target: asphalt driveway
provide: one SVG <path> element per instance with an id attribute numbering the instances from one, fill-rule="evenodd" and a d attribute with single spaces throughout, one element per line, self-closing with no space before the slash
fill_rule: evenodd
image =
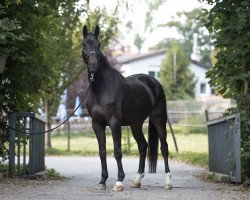
<path id="1" fill-rule="evenodd" d="M 14 181 L 8 180 L 0 181 L 0 199 L 84 199 L 102 200 L 105 199 L 109 200 L 126 199 L 130 200 L 133 199 L 169 199 L 173 200 L 186 199 L 216 199 L 220 200 L 233 199 L 250 199 L 249 189 L 248 191 L 241 186 L 203 181 L 195 177 L 206 169 L 192 166 L 180 162 L 170 161 L 170 168 L 172 175 L 173 190 L 167 190 L 163 188 L 165 178 L 163 161 L 161 159 L 158 163 L 158 169 L 156 174 L 146 174 L 142 181 L 142 185 L 140 189 L 130 188 L 130 183 L 136 175 L 138 163 L 138 158 L 123 158 L 123 164 L 126 175 L 124 182 L 125 187 L 123 192 L 113 192 L 112 189 L 116 181 L 117 168 L 116 163 L 114 158 L 108 158 L 109 179 L 107 181 L 107 190 L 98 190 L 96 187 L 100 179 L 100 162 L 98 157 L 46 157 L 46 163 L 47 167 L 56 169 L 61 175 L 66 176 L 65 180 L 34 181 L 28 180 L 18 180 Z"/>

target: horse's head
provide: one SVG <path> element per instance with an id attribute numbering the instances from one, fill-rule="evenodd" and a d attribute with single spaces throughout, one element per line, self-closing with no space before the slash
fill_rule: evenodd
<path id="1" fill-rule="evenodd" d="M 98 24 L 95 29 L 94 33 L 90 32 L 88 32 L 86 25 L 83 28 L 83 43 L 82 56 L 84 61 L 87 65 L 89 71 L 92 77 L 98 70 L 99 65 L 99 61 L 101 54 L 100 49 L 100 45 L 101 45 L 98 39 L 99 32 L 99 30 L 100 32 Z"/>

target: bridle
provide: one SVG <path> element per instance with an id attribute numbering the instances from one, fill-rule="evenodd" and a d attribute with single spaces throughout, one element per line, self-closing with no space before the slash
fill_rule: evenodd
<path id="1" fill-rule="evenodd" d="M 85 61 L 88 67 L 89 62 L 88 64 L 89 57 L 93 54 L 97 54 L 96 55 L 98 54 L 94 51 L 90 51 L 86 57 L 85 54 L 83 54 L 84 56 Z M 93 73 L 90 72 L 90 80 L 89 78 L 90 83 L 94 82 L 94 77 L 95 73 L 91 72 Z M 97 70 L 99 67 L 100 54 L 97 58 Z"/>

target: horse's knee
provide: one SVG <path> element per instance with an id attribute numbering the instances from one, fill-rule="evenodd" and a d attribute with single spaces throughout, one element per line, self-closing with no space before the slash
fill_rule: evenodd
<path id="1" fill-rule="evenodd" d="M 164 140 L 165 141 L 161 141 L 161 148 L 160 148 L 162 152 L 164 152 L 168 153 L 168 143 Z"/>
<path id="2" fill-rule="evenodd" d="M 168 145 L 166 144 L 161 144 L 161 149 L 160 147 L 161 151 L 168 151 Z"/>

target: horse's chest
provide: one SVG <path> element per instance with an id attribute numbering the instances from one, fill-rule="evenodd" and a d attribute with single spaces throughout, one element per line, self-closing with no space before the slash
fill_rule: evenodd
<path id="1" fill-rule="evenodd" d="M 111 117 L 112 113 L 116 110 L 117 104 L 115 104 L 115 101 L 102 99 L 101 101 L 95 101 L 91 103 L 87 103 L 87 107 L 89 111 L 90 115 L 92 118 L 92 119 L 100 121 L 106 121 Z"/>

